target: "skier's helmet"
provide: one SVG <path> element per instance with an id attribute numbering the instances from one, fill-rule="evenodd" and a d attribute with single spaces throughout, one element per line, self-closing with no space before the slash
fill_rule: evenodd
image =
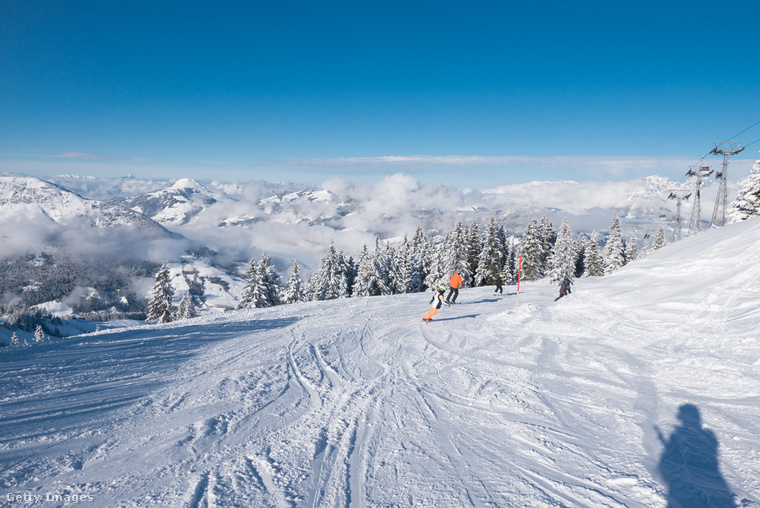
<path id="1" fill-rule="evenodd" d="M 440 285 L 438 289 L 439 292 L 445 292 L 446 288 L 446 286 L 444 285 Z"/>

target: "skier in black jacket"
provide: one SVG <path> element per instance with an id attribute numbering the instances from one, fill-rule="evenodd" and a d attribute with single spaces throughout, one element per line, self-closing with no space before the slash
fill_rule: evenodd
<path id="1" fill-rule="evenodd" d="M 560 292 L 559 296 L 555 300 L 555 302 L 566 295 L 571 294 L 571 290 L 570 286 L 574 283 L 568 278 L 570 277 L 565 276 L 560 285 Z"/>
<path id="2" fill-rule="evenodd" d="M 503 286 L 504 274 L 499 274 L 497 278 L 496 279 L 496 285 L 494 293 L 495 294 L 498 292 L 501 296 L 503 293 Z"/>

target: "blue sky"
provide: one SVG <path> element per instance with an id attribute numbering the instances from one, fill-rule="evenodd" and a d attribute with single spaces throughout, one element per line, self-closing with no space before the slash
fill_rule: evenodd
<path id="1" fill-rule="evenodd" d="M 714 146 L 760 121 L 760 37 L 757 30 L 760 2 L 743 1 L 721 8 L 713 1 L 633 2 L 332 2 L 147 2 L 4 0 L 0 10 L 0 172 L 46 175 L 62 174 L 242 180 L 282 180 L 317 183 L 333 176 L 372 181 L 396 172 L 460 187 L 481 187 L 537 179 L 604 180 L 659 174 L 677 179 Z M 760 146 L 758 141 L 736 159 L 745 173 Z M 760 124 L 732 140 L 749 144 L 760 139 Z"/>

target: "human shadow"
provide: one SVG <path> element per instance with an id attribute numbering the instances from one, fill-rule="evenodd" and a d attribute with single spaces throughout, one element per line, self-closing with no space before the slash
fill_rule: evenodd
<path id="1" fill-rule="evenodd" d="M 664 437 L 659 428 L 655 426 L 656 431 L 665 448 L 658 464 L 658 469 L 668 489 L 668 508 L 732 508 L 736 506 L 733 494 L 719 470 L 717 438 L 711 430 L 703 428 L 699 410 L 694 404 L 684 404 L 679 407 L 677 417 L 681 424 L 675 428 L 669 438 Z"/>
<path id="2" fill-rule="evenodd" d="M 457 320 L 469 318 L 476 318 L 480 316 L 480 314 L 472 314 L 470 315 L 466 315 L 454 317 L 442 318 L 434 319 L 434 321 L 439 322 L 444 321 Z"/>

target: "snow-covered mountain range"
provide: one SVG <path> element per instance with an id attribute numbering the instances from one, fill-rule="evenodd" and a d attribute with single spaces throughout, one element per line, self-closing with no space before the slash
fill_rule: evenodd
<path id="1" fill-rule="evenodd" d="M 375 183 L 354 183 L 337 178 L 310 188 L 281 182 L 228 183 L 182 179 L 173 182 L 125 180 L 129 185 L 112 180 L 59 177 L 52 179 L 60 186 L 73 189 L 86 197 L 107 195 L 111 201 L 146 215 L 167 228 L 218 252 L 234 253 L 234 257 L 255 257 L 266 250 L 283 269 L 294 259 L 299 259 L 307 270 L 314 268 L 330 241 L 349 254 L 357 254 L 364 243 L 373 244 L 376 235 L 382 240 L 397 241 L 420 226 L 433 234 L 447 231 L 458 221 L 484 223 L 494 215 L 510 234 L 520 235 L 529 221 L 546 215 L 556 226 L 567 216 L 575 232 L 606 231 L 615 212 L 622 218 L 624 235 L 635 225 L 643 235 L 659 226 L 661 212 L 666 214 L 665 226 L 672 227 L 677 204 L 667 196 L 677 188 L 690 189 L 690 183 L 680 183 L 656 176 L 627 181 L 605 182 L 529 182 L 478 190 L 461 190 L 437 184 L 423 184 L 408 175 L 397 174 Z M 702 182 L 703 220 L 709 220 L 714 198 L 714 184 Z M 692 204 L 686 201 L 681 215 L 688 219 Z M 123 188 L 128 188 L 131 194 L 123 195 Z"/>
<path id="2" fill-rule="evenodd" d="M 145 296 L 151 285 L 144 273 L 166 261 L 178 279 L 189 272 L 216 295 L 220 307 L 228 307 L 240 292 L 242 264 L 267 252 L 283 275 L 296 259 L 306 276 L 315 269 L 331 243 L 348 255 L 357 256 L 363 245 L 373 246 L 376 238 L 393 243 L 414 232 L 418 225 L 433 238 L 450 230 L 457 221 L 485 223 L 494 216 L 509 234 L 520 236 L 529 220 L 547 216 L 557 227 L 566 216 L 574 232 L 606 231 L 615 213 L 621 217 L 624 236 L 637 226 L 640 238 L 657 229 L 664 211 L 667 225 L 672 227 L 675 202 L 666 198 L 680 184 L 655 176 L 636 180 L 613 182 L 530 182 L 479 190 L 457 189 L 437 184 L 425 184 L 399 173 L 372 184 L 333 179 L 311 188 L 282 182 L 257 182 L 235 183 L 181 179 L 175 181 L 93 178 L 62 176 L 45 181 L 32 177 L 0 176 L 0 261 L 28 255 L 53 255 L 52 259 L 84 259 L 83 267 L 112 265 L 114 271 L 135 272 L 130 293 Z M 711 193 L 716 185 L 703 184 L 703 219 L 709 220 Z M 71 291 L 82 285 L 91 295 L 93 274 L 87 281 L 68 284 Z M 96 287 L 103 300 L 122 301 L 115 289 L 109 297 L 102 294 L 106 290 Z M 682 213 L 688 220 L 691 205 L 687 201 Z"/>
<path id="3" fill-rule="evenodd" d="M 577 279 L 572 294 L 554 303 L 558 287 L 541 282 L 522 283 L 519 299 L 514 286 L 508 286 L 503 297 L 494 296 L 492 286 L 463 290 L 455 306 L 443 308 L 430 324 L 421 322 L 430 295 L 410 294 L 311 302 L 209 315 L 169 324 L 137 326 L 0 349 L 0 378 L 5 381 L 0 401 L 0 505 L 56 506 L 75 505 L 142 507 L 490 506 L 648 508 L 760 507 L 759 400 L 760 219 L 755 218 L 673 243 L 605 277 Z"/>
<path id="4" fill-rule="evenodd" d="M 4 225 L 14 221 L 32 223 L 50 221 L 61 226 L 110 228 L 117 227 L 128 227 L 139 228 L 152 234 L 161 233 L 170 234 L 167 230 L 144 214 L 136 212 L 132 207 L 121 205 L 115 202 L 87 199 L 56 184 L 30 177 L 6 177 L 0 177 L 0 223 Z"/>

